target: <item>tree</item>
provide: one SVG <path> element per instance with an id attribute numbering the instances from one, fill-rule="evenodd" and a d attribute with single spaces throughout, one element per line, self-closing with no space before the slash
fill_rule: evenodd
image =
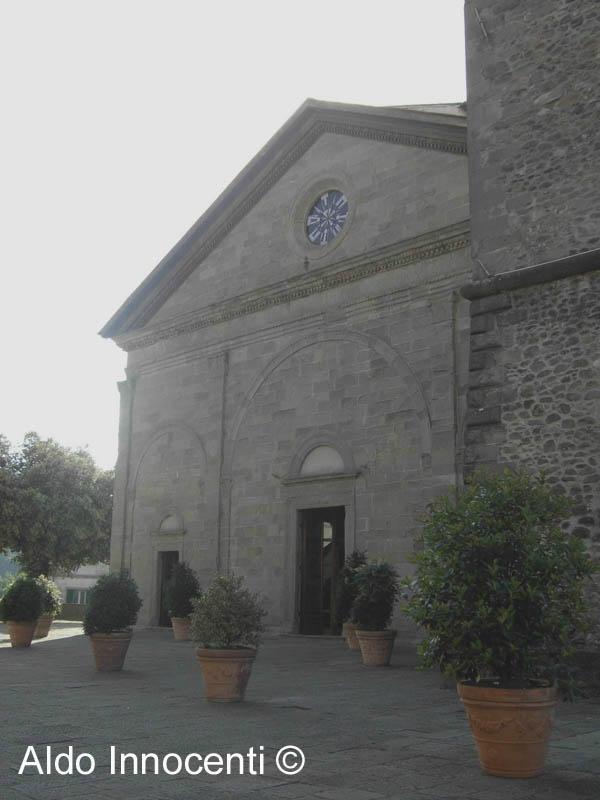
<path id="1" fill-rule="evenodd" d="M 12 468 L 13 462 L 9 441 L 4 435 L 0 434 L 0 552 L 3 552 L 9 548 L 9 543 L 15 532 L 13 527 L 15 514 L 16 490 Z"/>
<path id="2" fill-rule="evenodd" d="M 99 469 L 88 452 L 84 449 L 72 450 L 62 446 L 52 439 L 43 439 L 35 433 L 28 433 L 19 449 L 11 450 L 7 439 L 0 435 L 0 552 L 12 551 L 23 568 L 34 576 L 73 571 L 83 564 L 106 560 L 108 556 L 112 502 L 113 472 Z"/>

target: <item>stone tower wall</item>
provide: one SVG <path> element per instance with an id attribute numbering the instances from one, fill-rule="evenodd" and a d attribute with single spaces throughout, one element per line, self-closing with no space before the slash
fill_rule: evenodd
<path id="1" fill-rule="evenodd" d="M 600 182 L 597 175 L 600 152 L 600 137 L 598 133 L 600 54 L 600 3 L 583 0 L 469 0 L 465 5 L 467 49 L 470 189 L 472 222 L 474 234 L 473 254 L 492 274 L 547 261 L 600 246 Z"/>
<path id="2" fill-rule="evenodd" d="M 567 525 L 573 534 L 584 539 L 594 557 L 600 559 L 600 253 L 600 182 L 598 178 L 598 78 L 600 63 L 600 6 L 596 3 L 561 0 L 479 0 L 465 3 L 467 46 L 469 171 L 472 227 L 473 282 L 462 290 L 471 301 L 471 337 L 465 470 L 519 466 L 531 472 L 545 472 L 551 482 L 564 489 L 574 501 L 573 515 Z M 600 589 L 592 589 L 593 642 L 600 643 Z"/>

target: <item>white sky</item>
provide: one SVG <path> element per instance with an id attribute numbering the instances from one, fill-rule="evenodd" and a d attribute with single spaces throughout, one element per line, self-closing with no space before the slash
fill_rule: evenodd
<path id="1" fill-rule="evenodd" d="M 375 0 L 354 2 L 189 0 L 0 0 L 0 243 L 2 282 L 0 313 L 0 431 L 16 443 L 30 429 L 70 446 L 87 445 L 101 466 L 113 467 L 117 449 L 118 397 L 115 382 L 122 377 L 126 354 L 97 335 L 97 330 L 247 162 L 307 97 L 377 105 L 462 101 L 465 97 L 462 0 Z"/>

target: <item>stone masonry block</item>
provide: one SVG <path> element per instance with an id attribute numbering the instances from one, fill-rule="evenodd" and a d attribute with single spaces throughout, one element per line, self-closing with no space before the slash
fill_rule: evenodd
<path id="1" fill-rule="evenodd" d="M 467 414 L 467 426 L 476 426 L 498 424 L 501 420 L 501 407 L 498 405 L 485 408 L 483 407 L 470 409 Z"/>
<path id="2" fill-rule="evenodd" d="M 506 293 L 501 293 L 474 300 L 470 303 L 470 313 L 472 317 L 476 316 L 504 310 L 510 308 L 512 304 L 510 295 Z"/>
<path id="3" fill-rule="evenodd" d="M 476 333 L 471 336 L 471 348 L 472 352 L 497 348 L 501 347 L 501 342 L 498 334 L 495 330 L 482 333 Z"/>
<path id="4" fill-rule="evenodd" d="M 471 352 L 469 362 L 469 367 L 470 371 L 478 371 L 485 370 L 488 368 L 497 366 L 500 356 L 500 351 L 480 350 L 482 351 Z"/>
<path id="5" fill-rule="evenodd" d="M 471 324 L 471 333 L 482 333 L 494 330 L 495 326 L 495 314 L 487 313 L 489 314 L 483 314 L 473 317 Z"/>

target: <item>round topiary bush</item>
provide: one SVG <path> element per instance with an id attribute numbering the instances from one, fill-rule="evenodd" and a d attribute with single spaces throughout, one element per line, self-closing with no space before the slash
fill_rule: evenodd
<path id="1" fill-rule="evenodd" d="M 33 622 L 37 620 L 42 612 L 44 598 L 42 589 L 36 579 L 25 575 L 18 575 L 8 586 L 0 601 L 0 618 L 6 622 Z"/>
<path id="2" fill-rule="evenodd" d="M 395 569 L 386 562 L 368 563 L 356 570 L 352 581 L 355 597 L 351 612 L 352 620 L 358 630 L 373 631 L 382 631 L 386 629 L 391 619 L 395 603 L 399 593 L 399 578 Z"/>
<path id="3" fill-rule="evenodd" d="M 137 620 L 137 616 L 142 604 L 135 581 L 125 573 L 113 573 L 99 578 L 97 582 L 90 592 L 88 603 L 84 620 L 84 631 L 86 635 L 101 633 L 107 634 L 125 630 L 133 626 Z"/>
<path id="4" fill-rule="evenodd" d="M 230 576 L 218 576 L 211 585 L 199 598 L 192 600 L 193 610 L 191 621 L 192 638 L 206 648 L 231 649 L 250 647 L 257 647 L 261 633 L 264 629 L 262 619 L 266 614 L 259 596 L 243 587 L 243 577 Z"/>
<path id="5" fill-rule="evenodd" d="M 356 588 L 353 581 L 356 571 L 367 563 L 366 553 L 364 551 L 354 550 L 345 560 L 344 565 L 339 573 L 336 588 L 336 619 L 339 624 L 342 624 L 350 619 L 352 607 L 356 596 Z"/>
<path id="6" fill-rule="evenodd" d="M 534 678 L 553 680 L 555 668 L 569 656 L 575 635 L 584 628 L 584 582 L 595 569 L 581 540 L 561 528 L 561 522 L 569 516 L 570 500 L 539 477 L 507 471 L 502 474 L 476 473 L 461 493 L 442 497 L 432 504 L 425 521 L 422 551 L 416 555 L 417 571 L 413 595 L 406 610 L 426 632 L 420 651 L 425 665 L 439 667 L 447 675 L 463 680 L 495 679 L 501 688 L 526 688 Z"/>
<path id="7" fill-rule="evenodd" d="M 35 578 L 42 592 L 42 615 L 49 615 L 55 618 L 61 612 L 63 603 L 60 589 L 52 579 L 42 575 Z"/>
<path id="8" fill-rule="evenodd" d="M 165 587 L 165 600 L 166 608 L 170 616 L 180 618 L 189 616 L 193 612 L 192 599 L 201 595 L 201 589 L 196 572 L 184 562 L 180 562 L 174 565 L 171 575 Z"/>

